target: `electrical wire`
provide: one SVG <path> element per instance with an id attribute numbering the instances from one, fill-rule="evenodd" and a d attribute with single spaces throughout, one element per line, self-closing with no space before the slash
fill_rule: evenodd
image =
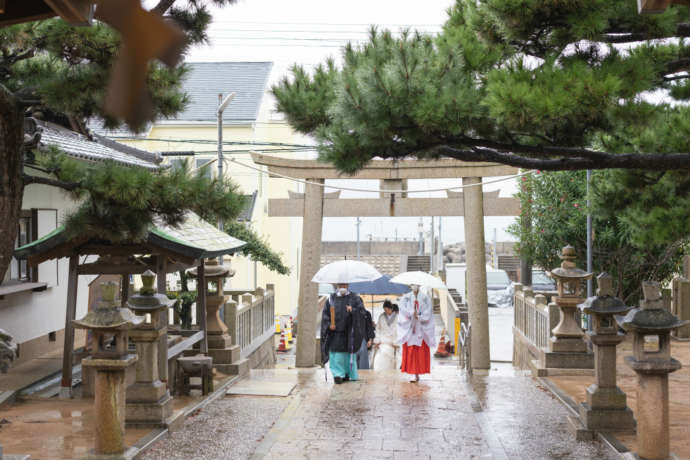
<path id="1" fill-rule="evenodd" d="M 310 181 L 285 175 L 275 172 L 267 172 L 262 169 L 241 162 L 232 158 L 224 159 L 225 162 L 230 162 L 261 173 L 262 174 L 278 177 L 307 185 L 316 185 L 322 187 L 336 190 L 360 192 L 373 192 L 378 193 L 382 191 L 381 189 L 366 189 L 329 185 L 323 183 Z M 420 190 L 383 190 L 387 193 L 413 193 L 436 192 L 458 190 L 462 190 L 466 188 L 502 182 L 535 173 L 537 170 L 529 170 L 515 175 L 503 177 L 499 179 L 479 182 L 479 183 L 449 187 Z"/>

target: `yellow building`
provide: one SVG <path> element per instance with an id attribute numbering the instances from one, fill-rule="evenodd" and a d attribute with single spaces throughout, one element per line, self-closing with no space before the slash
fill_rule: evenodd
<path id="1" fill-rule="evenodd" d="M 93 125 L 94 132 L 143 149 L 163 153 L 167 162 L 171 164 L 191 157 L 196 168 L 202 167 L 210 174 L 217 174 L 217 110 L 220 93 L 224 97 L 231 93 L 236 94 L 223 113 L 224 175 L 232 178 L 249 198 L 249 206 L 241 218 L 266 239 L 273 250 L 281 254 L 283 261 L 291 270 L 290 275 L 280 275 L 245 257 L 233 257 L 230 263 L 237 273 L 230 281 L 231 289 L 252 289 L 272 282 L 276 289 L 276 314 L 290 314 L 296 310 L 297 304 L 301 233 L 300 218 L 267 218 L 267 198 L 287 198 L 289 190 L 301 192 L 301 184 L 284 179 L 270 178 L 265 174 L 230 161 L 234 160 L 258 169 L 263 169 L 252 162 L 249 151 L 286 148 L 275 144 L 304 144 L 305 139 L 291 129 L 283 117 L 274 111 L 274 99 L 269 93 L 268 83 L 272 67 L 272 62 L 209 62 L 188 64 L 190 69 L 182 86 L 190 99 L 186 109 L 173 119 L 160 120 L 149 126 L 145 132 L 136 136 L 126 131 L 105 131 Z M 290 152 L 292 158 L 303 158 L 304 153 Z"/>

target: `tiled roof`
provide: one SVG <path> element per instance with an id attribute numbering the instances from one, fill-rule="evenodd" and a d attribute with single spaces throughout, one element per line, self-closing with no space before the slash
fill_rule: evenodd
<path id="1" fill-rule="evenodd" d="M 117 128 L 110 129 L 105 127 L 103 121 L 97 118 L 93 118 L 88 121 L 87 126 L 90 131 L 99 135 L 114 138 L 145 138 L 148 134 L 153 126 L 152 123 L 148 123 L 145 127 L 142 132 L 138 133 L 133 132 L 124 124 Z"/>
<path id="2" fill-rule="evenodd" d="M 45 147 L 53 146 L 58 148 L 74 158 L 91 161 L 100 161 L 111 160 L 124 165 L 137 166 L 149 169 L 158 169 L 155 154 L 151 154 L 151 160 L 144 159 L 143 151 L 136 149 L 139 153 L 135 155 L 129 147 L 108 140 L 108 145 L 90 140 L 81 134 L 51 123 L 36 121 L 41 132 L 40 146 Z"/>
<path id="3" fill-rule="evenodd" d="M 237 93 L 222 115 L 225 122 L 232 122 L 253 121 L 257 118 L 273 62 L 202 62 L 200 63 L 188 63 L 189 70 L 183 82 L 183 89 L 190 99 L 186 109 L 171 120 L 180 121 L 215 121 L 218 103 L 218 94 L 222 93 L 224 97 L 233 92 Z"/>
<path id="4" fill-rule="evenodd" d="M 204 220 L 194 213 L 190 211 L 185 215 L 184 221 L 177 227 L 168 226 L 158 221 L 156 227 L 152 232 L 172 241 L 177 241 L 185 246 L 192 246 L 200 248 L 204 250 L 204 257 L 214 257 L 218 255 L 231 253 L 247 244 L 243 241 L 235 238 L 220 230 L 215 226 Z"/>

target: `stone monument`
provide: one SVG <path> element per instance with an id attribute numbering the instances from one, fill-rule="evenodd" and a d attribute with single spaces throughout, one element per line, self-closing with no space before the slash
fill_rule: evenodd
<path id="1" fill-rule="evenodd" d="M 577 307 L 582 311 L 590 315 L 592 319 L 592 330 L 587 332 L 586 338 L 593 344 L 595 364 L 595 382 L 586 389 L 586 401 L 581 403 L 579 409 L 579 419 L 584 429 L 588 431 L 593 435 L 594 431 L 630 432 L 635 430 L 635 422 L 632 411 L 626 405 L 626 395 L 616 384 L 616 347 L 626 336 L 618 331 L 618 326 L 613 315 L 622 315 L 628 312 L 632 307 L 626 306 L 621 299 L 614 296 L 613 287 L 613 281 L 610 275 L 602 272 L 597 278 L 598 289 L 595 296 L 589 298 Z M 582 438 L 578 432 L 578 438 Z"/>
<path id="2" fill-rule="evenodd" d="M 563 248 L 560 257 L 563 261 L 560 266 L 548 273 L 556 282 L 558 295 L 553 300 L 559 309 L 560 315 L 559 323 L 552 329 L 552 335 L 548 344 L 548 351 L 545 355 L 544 367 L 551 368 L 572 368 L 591 369 L 593 365 L 593 355 L 588 353 L 587 346 L 583 339 L 584 333 L 575 318 L 575 313 L 577 309 L 577 305 L 583 301 L 583 283 L 593 275 L 579 268 L 575 265 L 576 253 L 572 246 L 568 245 Z"/>
<path id="3" fill-rule="evenodd" d="M 214 367 L 220 372 L 227 374 L 234 374 L 232 365 L 240 359 L 240 346 L 232 344 L 232 339 L 228 332 L 228 328 L 220 316 L 220 311 L 230 297 L 224 294 L 223 286 L 226 278 L 234 275 L 235 271 L 218 263 L 216 258 L 206 260 L 204 270 L 206 282 L 206 322 L 208 342 L 208 356 L 212 357 Z M 188 272 L 194 278 L 198 278 L 198 271 L 196 267 Z M 202 287 L 197 286 L 197 291 Z"/>
<path id="4" fill-rule="evenodd" d="M 173 304 L 174 300 L 169 299 L 165 294 L 156 293 L 154 286 L 155 275 L 152 271 L 148 270 L 141 275 L 143 286 L 138 294 L 131 297 L 127 302 L 127 306 L 138 315 L 149 315 L 149 319 L 130 331 L 129 336 L 136 346 L 138 361 L 136 365 L 136 382 L 127 388 L 126 421 L 128 425 L 135 425 L 166 426 L 166 420 L 172 415 L 172 399 L 166 385 L 160 379 L 158 364 L 158 340 L 165 333 L 167 325 L 161 320 L 163 312 Z"/>
<path id="5" fill-rule="evenodd" d="M 660 285 L 654 282 L 643 282 L 644 299 L 640 303 L 640 308 L 633 309 L 619 321 L 623 328 L 633 333 L 633 355 L 625 358 L 626 363 L 638 374 L 637 401 L 637 456 L 646 459 L 668 459 L 670 454 L 668 374 L 681 368 L 681 363 L 670 356 L 670 332 L 688 322 L 681 321 L 664 308 Z"/>
<path id="6" fill-rule="evenodd" d="M 125 370 L 137 362 L 137 356 L 128 352 L 128 330 L 142 323 L 144 319 L 136 316 L 127 308 L 122 308 L 115 303 L 114 297 L 117 284 L 109 281 L 102 288 L 103 297 L 95 309 L 90 311 L 83 319 L 73 321 L 76 328 L 92 330 L 94 341 L 94 351 L 92 356 L 82 360 L 82 367 L 92 368 L 96 371 L 95 384 L 95 448 L 85 457 L 91 459 L 132 459 L 136 449 L 127 449 L 124 442 L 125 428 Z"/>

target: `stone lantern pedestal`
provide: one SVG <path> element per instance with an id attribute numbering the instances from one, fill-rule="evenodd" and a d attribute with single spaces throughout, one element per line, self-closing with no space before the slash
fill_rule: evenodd
<path id="1" fill-rule="evenodd" d="M 136 450 L 126 448 L 124 439 L 125 431 L 125 370 L 137 362 L 137 356 L 128 352 L 128 330 L 143 322 L 143 318 L 135 316 L 128 308 L 119 308 L 114 301 L 115 283 L 105 283 L 103 290 L 103 299 L 96 308 L 80 320 L 74 321 L 75 327 L 93 330 L 95 351 L 91 357 L 82 360 L 82 367 L 95 369 L 95 381 L 95 449 L 85 457 L 91 459 L 131 459 Z"/>
<path id="2" fill-rule="evenodd" d="M 595 382 L 586 389 L 586 402 L 581 403 L 579 409 L 579 422 L 576 426 L 578 439 L 588 438 L 592 439 L 595 431 L 634 432 L 636 423 L 631 410 L 627 406 L 626 395 L 616 384 L 616 346 L 625 339 L 625 335 L 618 332 L 618 326 L 613 316 L 627 313 L 632 307 L 626 306 L 623 301 L 613 295 L 613 281 L 609 274 L 603 273 L 597 278 L 598 284 L 597 295 L 589 298 L 578 306 L 580 310 L 591 315 L 594 327 L 587 334 L 587 339 L 593 344 L 595 361 Z"/>
<path id="3" fill-rule="evenodd" d="M 132 426 L 165 426 L 167 420 L 172 414 L 172 399 L 166 385 L 159 379 L 158 358 L 159 349 L 158 342 L 160 337 L 165 334 L 166 326 L 160 319 L 162 312 L 171 306 L 174 300 L 169 299 L 163 294 L 157 294 L 153 286 L 155 274 L 148 270 L 142 276 L 143 286 L 139 294 L 135 295 L 127 302 L 127 306 L 139 315 L 150 314 L 150 321 L 144 322 L 134 329 L 130 331 L 129 336 L 135 344 L 139 359 L 136 366 L 136 382 L 127 388 L 126 423 Z"/>
<path id="4" fill-rule="evenodd" d="M 670 335 L 671 331 L 685 325 L 688 321 L 681 321 L 664 308 L 661 291 L 658 283 L 644 282 L 643 286 L 644 300 L 640 302 L 640 307 L 629 312 L 621 321 L 622 327 L 633 332 L 633 355 L 625 358 L 626 363 L 638 374 L 637 401 L 637 455 L 641 458 L 653 460 L 670 458 L 668 374 L 681 368 L 681 363 L 670 356 Z"/>
<path id="5" fill-rule="evenodd" d="M 223 373 L 228 374 L 234 373 L 233 363 L 237 362 L 240 358 L 240 346 L 232 344 L 232 339 L 228 332 L 228 328 L 220 316 L 220 310 L 230 298 L 223 293 L 224 278 L 231 277 L 235 274 L 234 270 L 219 264 L 216 258 L 205 261 L 206 297 L 206 323 L 208 342 L 208 356 L 212 357 L 214 368 Z M 188 271 L 192 277 L 197 278 L 198 274 L 197 268 Z M 202 288 L 198 285 L 197 290 Z"/>
<path id="6" fill-rule="evenodd" d="M 563 261 L 560 267 L 554 269 L 548 274 L 556 280 L 558 295 L 553 299 L 560 312 L 560 321 L 552 331 L 552 336 L 548 345 L 548 351 L 545 355 L 544 364 L 546 368 L 570 368 L 591 369 L 593 365 L 593 355 L 587 351 L 587 345 L 584 341 L 584 333 L 575 318 L 578 304 L 583 301 L 582 284 L 593 275 L 577 268 L 575 263 L 576 253 L 573 247 L 568 245 L 562 249 L 561 257 Z"/>

